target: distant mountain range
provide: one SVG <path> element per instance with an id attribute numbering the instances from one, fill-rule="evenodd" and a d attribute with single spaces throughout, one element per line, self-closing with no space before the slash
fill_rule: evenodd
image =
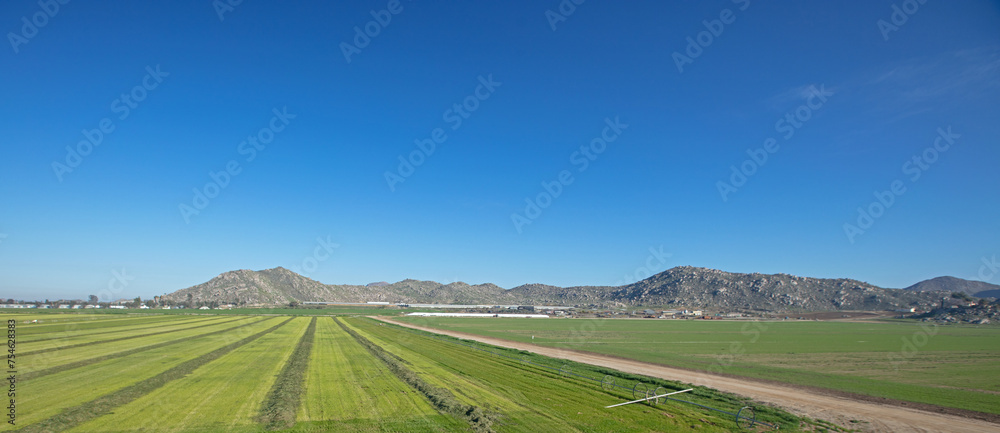
<path id="1" fill-rule="evenodd" d="M 925 292 L 929 291 L 950 292 L 948 293 L 959 292 L 964 293 L 971 296 L 981 298 L 1000 298 L 1000 286 L 979 281 L 972 281 L 949 276 L 944 276 L 922 281 L 906 288 L 903 290 L 918 291 Z"/>
<path id="2" fill-rule="evenodd" d="M 973 296 L 999 289 L 997 286 L 949 277 L 934 278 L 904 289 L 886 289 L 855 280 L 806 278 L 784 274 L 731 273 L 712 269 L 684 266 L 673 268 L 636 283 L 622 286 L 595 286 L 559 287 L 530 283 L 507 290 L 492 284 L 471 285 L 461 282 L 447 284 L 409 279 L 390 284 L 382 282 L 365 285 L 327 285 L 280 267 L 261 271 L 239 270 L 224 273 L 207 282 L 162 296 L 164 300 L 244 304 L 276 305 L 308 301 L 432 303 L 507 305 L 569 305 L 599 307 L 673 306 L 679 308 L 704 308 L 716 311 L 820 311 L 843 310 L 891 310 L 903 308 L 929 309 L 942 295 L 929 290 L 955 291 L 976 290 Z"/>

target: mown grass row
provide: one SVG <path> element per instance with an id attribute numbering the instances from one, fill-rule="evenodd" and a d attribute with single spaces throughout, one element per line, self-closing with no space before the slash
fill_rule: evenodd
<path id="1" fill-rule="evenodd" d="M 335 318 L 338 325 L 374 356 L 386 364 L 390 371 L 403 381 L 424 395 L 436 409 L 444 413 L 464 419 L 468 422 L 474 431 L 484 433 L 493 433 L 492 425 L 499 420 L 500 414 L 492 411 L 488 411 L 476 406 L 462 403 L 447 389 L 437 387 L 423 380 L 400 361 L 397 356 L 391 354 L 345 325 L 340 320 Z"/>
<path id="2" fill-rule="evenodd" d="M 151 328 L 161 328 L 165 326 L 177 326 L 195 323 L 222 322 L 223 318 L 189 318 L 186 320 L 178 318 L 173 320 L 154 320 L 154 318 L 146 318 L 142 323 L 124 328 L 116 327 L 112 329 L 98 332 L 88 332 L 79 328 L 77 323 L 71 323 L 62 325 L 65 329 L 61 331 L 53 331 L 38 335 L 51 335 L 44 338 L 30 338 L 24 339 L 24 343 L 29 343 L 34 344 L 49 341 L 57 340 L 78 339 L 81 337 L 91 337 L 100 335 L 128 333 Z M 54 336 L 51 334 L 59 334 Z"/>
<path id="3" fill-rule="evenodd" d="M 85 315 L 78 313 L 59 313 L 35 315 L 30 315 L 12 314 L 8 311 L 0 311 L 0 318 L 4 321 L 11 319 L 17 320 L 19 329 L 27 331 L 25 341 L 29 341 L 31 336 L 42 336 L 47 334 L 60 332 L 66 328 L 77 328 L 83 325 L 103 322 L 107 326 L 126 320 L 136 319 L 136 317 L 124 317 L 106 318 L 99 315 Z M 34 319 L 35 323 L 31 323 Z"/>
<path id="4" fill-rule="evenodd" d="M 40 341 L 29 338 L 32 336 L 43 336 L 46 334 L 65 332 L 66 328 L 70 328 L 74 331 L 99 330 L 128 327 L 132 325 L 159 322 L 168 322 L 180 320 L 175 316 L 144 316 L 142 317 L 135 317 L 113 318 L 113 320 L 104 320 L 104 319 L 81 321 L 58 321 L 54 320 L 41 323 L 19 324 L 18 332 L 25 337 L 24 342 L 35 341 Z M 194 317 L 188 317 L 185 319 L 194 319 Z M 54 315 L 57 313 L 53 313 L 53 317 L 61 317 Z M 49 318 L 48 317 L 40 319 L 45 320 Z"/>
<path id="5" fill-rule="evenodd" d="M 758 420 L 787 428 L 798 425 L 802 420 L 798 417 L 776 406 L 758 403 L 749 398 L 721 391 L 704 386 L 694 386 L 686 383 L 624 372 L 600 366 L 576 362 L 571 360 L 550 358 L 525 351 L 489 345 L 472 340 L 467 340 L 403 327 L 393 324 L 384 324 L 395 329 L 453 344 L 457 344 L 506 357 L 510 365 L 522 368 L 533 368 L 529 365 L 523 365 L 522 359 L 543 367 L 541 371 L 555 371 L 567 367 L 572 373 L 588 377 L 596 383 L 603 380 L 607 376 L 611 376 L 616 384 L 623 387 L 624 393 L 629 394 L 628 390 L 639 384 L 639 389 L 655 389 L 662 386 L 669 391 L 692 388 L 691 392 L 671 397 L 674 399 L 706 406 L 731 413 L 735 413 L 745 406 L 754 407 Z M 375 323 L 374 319 L 364 319 Z"/>
<path id="6" fill-rule="evenodd" d="M 604 354 L 709 373 L 718 373 L 835 390 L 905 401 L 910 401 L 1000 415 L 1000 364 L 994 361 L 1000 353 L 1000 329 L 986 326 L 938 326 L 918 322 L 730 321 L 583 319 L 539 321 L 522 319 L 499 321 L 493 319 L 415 318 L 402 317 L 397 320 L 421 325 L 539 345 Z"/>
<path id="7" fill-rule="evenodd" d="M 118 342 L 132 339 L 149 337 L 158 335 L 195 329 L 216 325 L 220 322 L 208 321 L 212 323 L 202 323 L 194 326 L 183 328 L 128 336 L 104 340 L 95 341 L 55 347 L 25 352 L 21 353 L 20 356 L 26 356 L 35 355 L 80 347 Z M 228 323 L 241 320 L 237 319 L 220 323 Z"/>
<path id="8" fill-rule="evenodd" d="M 28 381 L 21 381 L 18 387 L 22 392 L 18 392 L 18 426 L 24 426 L 47 419 L 63 411 L 155 376 L 186 361 L 197 358 L 221 347 L 271 327 L 285 319 L 272 318 L 231 332 L 200 338 L 193 338 L 175 345 L 160 348 L 126 357 L 106 361 L 85 367 L 36 378 Z M 123 407 L 113 409 L 116 414 L 122 411 Z M 187 377 L 174 383 L 187 381 Z"/>
<path id="9" fill-rule="evenodd" d="M 313 317 L 304 334 L 276 380 L 261 408 L 258 421 L 269 430 L 285 429 L 294 425 L 297 411 L 302 397 L 305 372 L 308 368 L 314 340 L 317 318 Z"/>
<path id="10" fill-rule="evenodd" d="M 305 392 L 296 420 L 294 431 L 410 432 L 437 433 L 469 431 L 469 424 L 464 420 L 440 412 L 420 393 L 394 375 L 385 364 L 376 358 L 336 324 L 332 317 L 320 317 L 317 323 L 316 335 L 309 367 L 305 380 Z"/>
<path id="11" fill-rule="evenodd" d="M 196 338 L 206 337 L 219 334 L 227 333 L 237 329 L 255 324 L 263 320 L 247 323 L 233 327 L 194 336 L 186 337 L 124 351 L 106 355 L 85 359 L 41 370 L 24 373 L 19 376 L 18 380 L 29 380 L 35 378 L 57 373 L 98 363 L 104 361 L 119 358 L 184 342 Z M 212 323 L 211 326 L 215 326 L 232 322 Z M 193 328 L 200 328 L 201 326 Z M 183 330 L 190 330 L 190 328 Z"/>
<path id="12" fill-rule="evenodd" d="M 88 421 L 109 413 L 115 408 L 129 403 L 159 388 L 172 381 L 182 378 L 191 373 L 196 369 L 217 359 L 238 348 L 254 341 L 274 331 L 294 319 L 290 318 L 281 323 L 201 356 L 182 363 L 155 376 L 86 403 L 67 409 L 56 415 L 37 423 L 26 426 L 15 431 L 27 433 L 61 431 L 69 429 Z"/>
<path id="13" fill-rule="evenodd" d="M 109 344 L 86 345 L 68 349 L 48 352 L 32 355 L 20 356 L 21 362 L 20 373 L 25 374 L 54 367 L 59 365 L 137 348 L 173 339 L 178 339 L 237 325 L 251 321 L 249 318 L 242 321 L 219 323 L 209 327 L 192 329 L 146 338 L 140 338 L 127 340 Z M 62 344 L 74 344 L 82 341 L 71 340 Z M 259 331 L 259 329 L 252 332 L 247 332 L 239 338 Z M 150 332 L 148 329 L 140 332 Z M 171 327 L 165 329 L 177 329 Z"/>
<path id="14" fill-rule="evenodd" d="M 676 402 L 662 402 L 658 405 L 636 404 L 605 410 L 606 405 L 632 400 L 631 390 L 602 388 L 599 382 L 563 375 L 559 371 L 489 354 L 419 334 L 409 334 L 400 328 L 362 319 L 347 322 L 357 331 L 383 347 L 411 361 L 416 371 L 429 381 L 436 382 L 474 401 L 487 402 L 501 408 L 508 417 L 495 430 L 507 432 L 564 431 L 598 432 L 615 431 L 688 431 L 719 432 L 737 429 L 734 417 Z M 560 365 L 560 360 L 534 355 L 528 359 L 535 363 Z M 781 430 L 798 431 L 798 422 L 782 425 Z M 669 390 L 683 389 L 680 384 L 666 382 L 663 387 Z M 655 389 L 654 381 L 645 382 Z M 581 372 L 575 365 L 574 371 Z"/>
<path id="15" fill-rule="evenodd" d="M 163 433 L 228 432 L 237 433 L 265 433 L 266 429 L 256 420 L 261 406 L 282 368 L 291 355 L 309 324 L 309 318 L 296 318 L 280 328 L 201 367 L 181 379 L 173 381 L 125 405 L 115 408 L 113 412 L 90 421 L 69 431 L 75 433 L 124 433 L 128 432 Z M 288 317 L 271 320 L 245 333 L 239 331 L 214 338 L 234 337 L 225 343 L 216 345 L 213 349 L 271 326 Z"/>
<path id="16" fill-rule="evenodd" d="M 746 405 L 754 408 L 758 420 L 787 429 L 800 424 L 803 420 L 781 408 L 768 404 L 762 404 L 746 397 L 724 392 L 704 386 L 694 386 L 687 383 L 628 373 L 604 367 L 562 359 L 553 359 L 526 351 L 489 345 L 472 340 L 467 340 L 403 327 L 393 324 L 385 324 L 389 327 L 451 343 L 475 347 L 485 351 L 520 360 L 524 359 L 537 364 L 546 365 L 553 369 L 568 367 L 572 372 L 601 381 L 606 376 L 611 376 L 616 384 L 631 388 L 638 383 L 644 384 L 649 390 L 662 386 L 670 391 L 689 388 L 693 388 L 692 392 L 672 397 L 678 400 L 703 405 L 734 414 Z M 374 323 L 374 319 L 365 319 Z M 518 360 L 511 363 L 517 364 Z M 698 375 L 692 371 L 692 375 Z"/>

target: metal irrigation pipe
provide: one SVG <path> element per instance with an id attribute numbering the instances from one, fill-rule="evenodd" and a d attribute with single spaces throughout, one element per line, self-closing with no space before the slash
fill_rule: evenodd
<path id="1" fill-rule="evenodd" d="M 664 397 L 665 399 L 690 404 L 706 409 L 730 415 L 736 419 L 737 425 L 739 425 L 741 418 L 750 421 L 751 425 L 759 424 L 778 430 L 779 426 L 774 425 L 756 420 L 756 416 L 751 407 L 751 413 L 754 413 L 752 418 L 743 416 L 739 413 L 734 413 L 723 410 L 692 402 L 669 397 Z M 750 407 L 746 406 L 740 409 L 740 412 Z"/>
<path id="2" fill-rule="evenodd" d="M 682 390 L 664 394 L 651 396 L 645 398 L 612 405 L 607 406 L 604 408 L 611 408 L 652 400 L 666 397 L 670 395 L 688 392 L 693 390 L 693 387 L 688 389 Z"/>

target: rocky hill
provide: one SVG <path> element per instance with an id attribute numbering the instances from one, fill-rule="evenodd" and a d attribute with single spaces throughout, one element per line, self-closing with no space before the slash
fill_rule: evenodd
<path id="1" fill-rule="evenodd" d="M 633 303 L 652 304 L 675 304 L 732 310 L 785 311 L 868 310 L 888 310 L 904 308 L 928 308 L 936 301 L 935 297 L 923 293 L 881 288 L 852 279 L 827 279 L 807 278 L 784 274 L 771 275 L 754 273 L 749 274 L 731 273 L 712 269 L 689 267 L 677 267 L 636 283 L 616 289 L 611 293 L 614 299 L 627 299 Z"/>
<path id="2" fill-rule="evenodd" d="M 940 298 L 939 293 L 914 290 L 886 289 L 855 280 L 806 278 L 783 274 L 743 274 L 696 267 L 676 267 L 635 283 L 619 287 L 599 286 L 558 287 L 540 284 L 527 284 L 507 290 L 492 284 L 471 285 L 461 282 L 447 284 L 409 279 L 390 284 L 348 285 L 327 285 L 280 267 L 261 271 L 239 270 L 224 273 L 205 283 L 164 295 L 162 299 L 177 302 L 231 303 L 241 305 L 276 305 L 307 301 L 434 303 L 481 304 L 569 305 L 603 307 L 672 306 L 687 308 L 704 308 L 716 311 L 818 311 L 841 310 L 891 310 L 905 308 L 930 309 Z"/>
<path id="3" fill-rule="evenodd" d="M 333 294 L 329 286 L 279 267 L 260 271 L 240 270 L 223 273 L 207 282 L 162 296 L 161 299 L 176 302 L 192 301 L 197 302 L 212 302 L 240 304 L 286 304 L 290 302 L 319 298 L 327 294 Z"/>
<path id="4" fill-rule="evenodd" d="M 974 281 L 948 276 L 944 276 L 922 281 L 911 286 L 907 287 L 902 290 L 917 291 L 935 291 L 952 293 L 957 292 L 964 293 L 971 296 L 979 298 L 1000 298 L 1000 286 L 979 281 Z"/>
<path id="5" fill-rule="evenodd" d="M 951 305 L 944 307 L 935 309 L 926 313 L 915 315 L 910 317 L 941 323 L 967 323 L 983 325 L 991 324 L 996 325 L 1000 324 L 1000 301 L 991 302 L 979 302 L 973 305 L 966 304 L 962 305 Z"/>
<path id="6" fill-rule="evenodd" d="M 460 282 L 445 285 L 430 281 L 406 280 L 391 284 L 345 285 L 327 285 L 300 275 L 281 267 L 261 271 L 241 270 L 226 272 L 204 283 L 164 295 L 161 299 L 177 302 L 187 301 L 229 303 L 241 305 L 274 305 L 308 301 L 373 302 L 450 303 L 478 303 L 486 299 L 511 300 L 511 296 L 504 296 L 507 291 L 493 284 L 470 285 Z"/>

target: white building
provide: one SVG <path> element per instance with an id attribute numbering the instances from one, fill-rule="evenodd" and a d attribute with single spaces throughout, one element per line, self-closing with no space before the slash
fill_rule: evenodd
<path id="1" fill-rule="evenodd" d="M 478 313 L 446 313 L 424 312 L 415 312 L 407 314 L 407 316 L 432 317 L 473 317 L 496 318 L 549 318 L 549 315 L 539 314 L 500 314 Z"/>

